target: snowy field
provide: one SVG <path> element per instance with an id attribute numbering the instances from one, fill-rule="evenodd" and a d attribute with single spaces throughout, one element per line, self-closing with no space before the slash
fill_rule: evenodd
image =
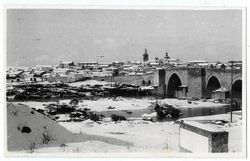
<path id="1" fill-rule="evenodd" d="M 179 144 L 179 124 L 172 122 L 153 122 L 140 120 L 115 122 L 111 121 L 108 119 L 98 123 L 88 120 L 81 122 L 61 122 L 57 123 L 49 120 L 49 119 L 38 113 L 32 114 L 32 110 L 31 107 L 44 108 L 47 103 L 43 102 L 19 102 L 21 103 L 30 106 L 30 107 L 19 106 L 17 102 L 15 103 L 11 103 L 8 108 L 8 130 L 10 151 L 21 153 L 27 153 L 31 143 L 38 142 L 44 132 L 48 129 L 51 131 L 55 130 L 56 141 L 52 142 L 47 145 L 41 145 L 41 143 L 37 143 L 33 153 L 117 153 L 140 153 L 144 152 L 149 153 L 166 153 L 170 154 L 175 153 L 180 153 Z M 125 110 L 144 109 L 149 108 L 152 102 L 156 102 L 156 100 L 152 99 L 118 98 L 114 99 L 106 98 L 95 101 L 85 100 L 80 103 L 80 107 L 89 108 L 94 111 L 109 111 L 108 106 L 117 107 L 110 110 Z M 211 124 L 214 128 L 222 129 L 229 132 L 229 153 L 242 152 L 242 125 L 241 114 L 235 112 L 233 115 L 234 120 L 232 124 L 223 125 L 217 125 Z M 162 99 L 157 102 L 171 104 L 177 107 L 185 107 L 189 108 L 202 107 L 210 107 L 223 106 L 223 104 L 218 104 L 210 102 L 204 102 L 198 101 L 194 104 L 188 104 L 186 100 L 168 99 Z M 223 120 L 229 120 L 231 114 L 221 114 L 219 115 L 197 117 L 182 119 L 183 120 L 214 120 L 218 119 Z M 29 135 L 20 133 L 19 128 L 24 125 L 31 126 L 34 130 Z M 63 100 L 62 102 L 66 103 L 70 100 Z M 21 111 L 16 114 L 16 111 Z"/>

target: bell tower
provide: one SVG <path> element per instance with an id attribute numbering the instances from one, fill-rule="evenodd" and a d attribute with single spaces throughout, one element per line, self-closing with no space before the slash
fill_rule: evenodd
<path id="1" fill-rule="evenodd" d="M 170 59 L 170 58 L 167 51 L 166 52 L 164 59 L 165 58 L 166 59 Z"/>
<path id="2" fill-rule="evenodd" d="M 146 62 L 148 61 L 148 58 L 149 56 L 147 52 L 147 49 L 145 47 L 145 53 L 143 55 L 143 61 Z"/>

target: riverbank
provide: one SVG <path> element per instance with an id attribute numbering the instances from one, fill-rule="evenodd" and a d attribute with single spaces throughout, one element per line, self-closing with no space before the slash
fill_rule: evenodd
<path id="1" fill-rule="evenodd" d="M 100 98 L 96 100 L 81 100 L 78 104 L 79 108 L 87 108 L 91 110 L 92 111 L 99 111 L 97 112 L 106 111 L 117 111 L 128 110 L 132 110 L 149 109 L 152 104 L 157 102 L 160 104 L 167 104 L 172 105 L 177 108 L 188 108 L 209 107 L 220 107 L 228 105 L 229 104 L 216 103 L 212 102 L 192 101 L 192 103 L 191 104 L 186 101 L 188 100 L 168 99 L 169 98 L 163 99 L 147 98 L 143 98 L 139 99 L 126 97 L 113 97 L 115 98 L 109 97 L 111 98 Z M 14 102 L 16 103 L 20 103 L 38 109 L 43 109 L 49 104 L 54 103 L 58 103 L 55 101 L 42 102 L 30 101 L 24 101 L 20 102 Z M 66 100 L 60 100 L 59 103 L 62 104 L 64 103 L 67 104 L 70 102 L 70 99 Z"/>

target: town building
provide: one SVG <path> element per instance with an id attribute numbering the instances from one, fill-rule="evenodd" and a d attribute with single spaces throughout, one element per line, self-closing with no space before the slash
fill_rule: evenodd
<path id="1" fill-rule="evenodd" d="M 21 77 L 22 73 L 24 73 L 23 69 L 22 71 L 11 71 L 8 73 L 7 74 L 7 79 L 10 78 L 10 79 L 14 79 L 18 77 Z"/>
<path id="2" fill-rule="evenodd" d="M 86 62 L 81 62 L 77 63 L 78 67 L 90 68 L 94 68 L 93 67 L 98 65 L 98 62 L 96 61 L 90 61 Z"/>
<path id="3" fill-rule="evenodd" d="M 37 65 L 36 68 L 36 70 L 42 71 L 46 71 L 44 72 L 48 73 L 53 71 L 53 66 L 51 65 Z"/>
<path id="4" fill-rule="evenodd" d="M 213 91 L 212 94 L 212 99 L 225 99 L 229 97 L 229 90 L 225 89 L 227 88 L 222 87 L 218 89 Z"/>
<path id="5" fill-rule="evenodd" d="M 75 65 L 73 61 L 69 62 L 60 62 L 59 67 L 62 68 L 71 68 Z"/>
<path id="6" fill-rule="evenodd" d="M 53 70 L 52 75 L 54 76 L 58 75 L 56 76 L 63 75 L 68 75 L 69 73 L 75 71 L 72 69 L 64 68 L 61 68 Z"/>
<path id="7" fill-rule="evenodd" d="M 167 59 L 167 63 L 175 65 L 178 65 L 180 63 L 180 59 Z"/>
<path id="8" fill-rule="evenodd" d="M 190 66 L 197 67 L 202 66 L 202 64 L 208 65 L 207 64 L 209 63 L 207 61 L 203 60 L 190 60 L 192 61 L 187 61 L 187 64 Z"/>
<path id="9" fill-rule="evenodd" d="M 77 71 L 78 73 L 83 74 L 84 79 L 85 78 L 89 78 L 92 77 L 92 73 L 91 70 L 85 69 L 86 70 L 81 70 Z"/>
<path id="10" fill-rule="evenodd" d="M 68 82 L 74 82 L 82 80 L 84 80 L 84 75 L 80 73 L 70 72 L 68 76 Z"/>

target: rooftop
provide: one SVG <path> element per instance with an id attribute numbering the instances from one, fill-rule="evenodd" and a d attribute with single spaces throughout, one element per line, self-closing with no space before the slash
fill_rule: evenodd
<path id="1" fill-rule="evenodd" d="M 207 61 L 205 60 L 191 60 L 186 62 L 193 63 L 207 63 Z"/>
<path id="2" fill-rule="evenodd" d="M 84 62 L 78 62 L 78 64 L 88 64 L 97 63 L 97 61 L 88 61 Z"/>
<path id="3" fill-rule="evenodd" d="M 69 64 L 74 62 L 72 61 L 70 62 L 60 62 L 63 64 Z"/>

